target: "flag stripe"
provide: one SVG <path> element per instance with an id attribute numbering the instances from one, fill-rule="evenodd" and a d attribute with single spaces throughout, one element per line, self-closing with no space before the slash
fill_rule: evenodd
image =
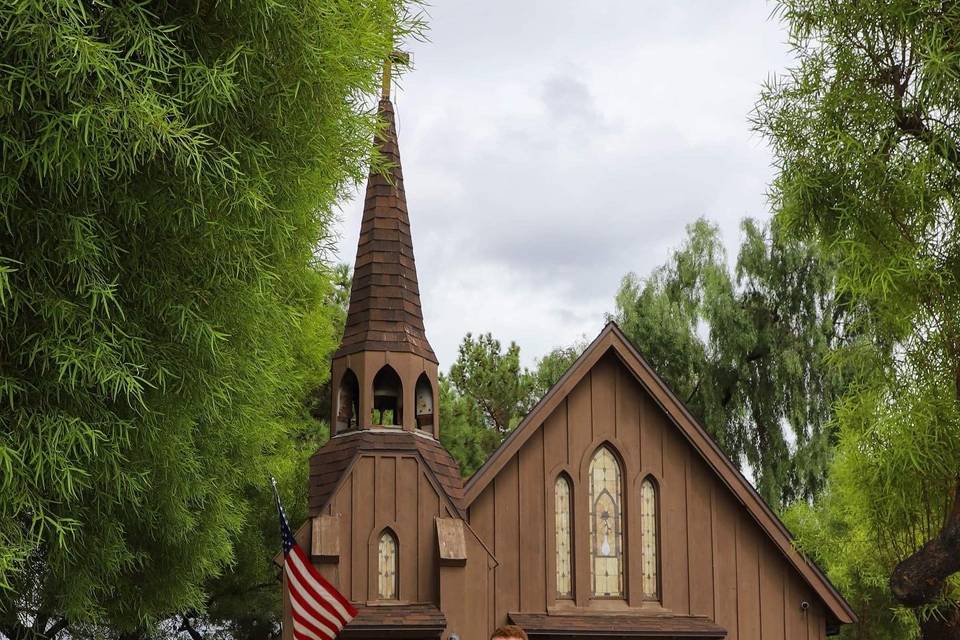
<path id="1" fill-rule="evenodd" d="M 333 604 L 345 621 L 356 616 L 358 612 L 349 601 L 324 578 L 313 567 L 305 553 L 298 545 L 294 550 L 298 560 L 305 566 L 309 567 L 312 577 L 313 575 L 329 596 L 333 598 L 332 604 Z"/>
<path id="2" fill-rule="evenodd" d="M 302 639 L 307 640 L 333 640 L 334 636 L 329 636 L 324 634 L 320 634 L 312 630 L 301 622 L 295 616 L 293 620 L 294 638 L 298 640 Z"/>
<path id="3" fill-rule="evenodd" d="M 297 545 L 288 556 L 288 562 L 292 562 L 293 567 L 297 569 L 301 576 L 308 576 L 313 579 L 308 586 L 313 587 L 322 600 L 330 605 L 335 613 L 345 624 L 357 614 L 356 609 L 348 602 L 309 564 L 302 550 Z"/>
<path id="4" fill-rule="evenodd" d="M 304 576 L 301 570 L 294 561 L 288 562 L 289 570 L 294 579 L 297 583 L 299 588 L 314 601 L 318 604 L 321 609 L 321 614 L 339 629 L 343 627 L 351 618 L 342 619 L 329 599 L 324 596 L 317 587 L 318 586 L 311 578 L 311 576 Z"/>
<path id="5" fill-rule="evenodd" d="M 288 581 L 292 584 L 296 583 L 296 592 L 311 608 L 315 614 L 322 616 L 333 629 L 338 632 L 344 626 L 345 622 L 337 616 L 330 605 L 320 596 L 314 591 L 309 583 L 302 578 L 291 561 L 287 566 Z M 291 588 L 291 593 L 295 590 Z"/>
<path id="6" fill-rule="evenodd" d="M 312 613 L 302 601 L 299 593 L 291 591 L 291 603 L 294 617 L 300 622 L 315 632 L 325 637 L 332 638 L 336 636 L 339 630 L 331 627 L 314 617 Z"/>

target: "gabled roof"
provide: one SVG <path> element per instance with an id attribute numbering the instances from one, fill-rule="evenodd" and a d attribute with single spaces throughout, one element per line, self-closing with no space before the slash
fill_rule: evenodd
<path id="1" fill-rule="evenodd" d="M 612 351 L 677 427 L 691 445 L 707 463 L 792 565 L 827 606 L 832 615 L 841 623 L 856 622 L 856 615 L 819 568 L 796 549 L 789 531 L 740 472 L 722 452 L 703 427 L 653 370 L 615 323 L 610 322 L 578 359 L 540 401 L 486 462 L 468 481 L 465 487 L 464 507 L 468 509 L 499 472 L 520 449 L 564 399 L 605 354 Z"/>
<path id="2" fill-rule="evenodd" d="M 379 115 L 387 125 L 377 140 L 379 151 L 388 164 L 385 170 L 373 169 L 369 175 L 353 276 L 350 300 L 343 338 L 335 357 L 363 351 L 411 352 L 435 363 L 437 359 L 426 337 L 421 306 L 409 219 L 405 195 L 393 106 L 388 97 L 379 102 Z"/>
<path id="3" fill-rule="evenodd" d="M 463 484 L 457 463 L 439 442 L 430 437 L 396 429 L 364 429 L 335 436 L 322 446 L 310 459 L 309 494 L 309 516 L 316 516 L 323 510 L 354 462 L 361 454 L 390 451 L 416 453 L 423 460 L 430 476 L 444 495 L 448 497 L 458 514 L 462 516 Z"/>

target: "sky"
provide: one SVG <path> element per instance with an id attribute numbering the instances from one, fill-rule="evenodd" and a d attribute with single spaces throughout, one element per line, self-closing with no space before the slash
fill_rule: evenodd
<path id="1" fill-rule="evenodd" d="M 427 335 L 445 372 L 453 362 L 464 334 L 490 332 L 504 343 L 516 341 L 527 366 L 555 347 L 595 337 L 611 311 L 621 278 L 631 271 L 643 276 L 662 263 L 683 240 L 686 225 L 704 216 L 720 227 L 729 252 L 735 255 L 743 217 L 768 218 L 767 188 L 773 175 L 771 151 L 747 121 L 764 82 L 792 63 L 785 30 L 767 0 L 484 0 L 434 0 L 427 9 L 428 41 L 402 43 L 413 56 L 413 66 L 393 89 L 401 156 Z M 353 263 L 362 209 L 361 197 L 343 203 L 338 230 L 338 260 Z"/>

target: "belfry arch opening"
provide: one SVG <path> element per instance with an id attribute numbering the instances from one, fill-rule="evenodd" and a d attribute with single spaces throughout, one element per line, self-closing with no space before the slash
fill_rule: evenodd
<path id="1" fill-rule="evenodd" d="M 415 398 L 416 422 L 419 429 L 432 432 L 434 425 L 434 398 L 432 385 L 425 371 L 418 378 L 415 388 Z"/>
<path id="2" fill-rule="evenodd" d="M 376 375 L 373 382 L 373 406 L 371 419 L 372 425 L 387 426 L 399 426 L 403 424 L 402 407 L 403 392 L 401 379 L 395 370 L 389 365 L 384 365 Z"/>
<path id="3" fill-rule="evenodd" d="M 337 407 L 335 432 L 338 433 L 357 428 L 359 417 L 359 380 L 352 370 L 348 368 L 344 373 L 341 379 L 337 395 Z"/>

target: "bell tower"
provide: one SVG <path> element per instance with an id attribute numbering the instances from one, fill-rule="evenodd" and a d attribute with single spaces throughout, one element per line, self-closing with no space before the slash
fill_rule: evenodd
<path id="1" fill-rule="evenodd" d="M 400 429 L 438 438 L 438 362 L 425 334 L 411 234 L 404 189 L 393 106 L 390 98 L 391 62 L 404 61 L 404 54 L 396 53 L 384 65 L 383 92 L 377 110 L 386 127 L 377 135 L 377 146 L 386 163 L 383 169 L 372 169 L 367 184 L 347 318 L 342 341 L 332 360 L 332 397 L 331 435 L 362 429 Z"/>

